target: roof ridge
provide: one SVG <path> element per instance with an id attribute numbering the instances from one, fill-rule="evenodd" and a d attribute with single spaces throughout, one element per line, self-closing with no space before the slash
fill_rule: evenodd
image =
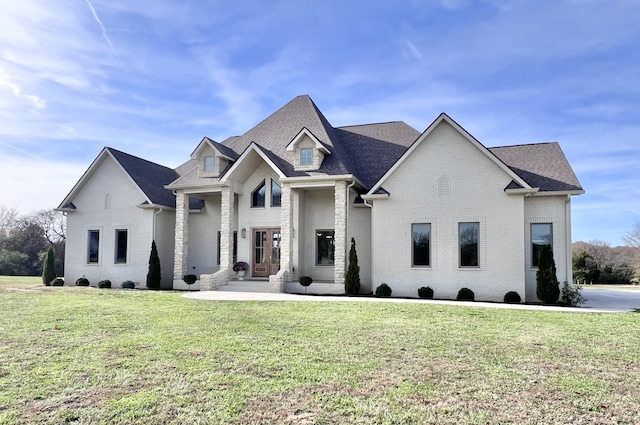
<path id="1" fill-rule="evenodd" d="M 406 123 L 402 120 L 393 120 L 391 121 L 387 121 L 370 123 L 347 125 L 336 127 L 334 128 L 339 129 L 343 129 L 349 127 L 360 127 L 364 126 L 381 125 L 383 124 Z"/>
<path id="2" fill-rule="evenodd" d="M 506 148 L 519 147 L 532 146 L 548 144 L 560 144 L 556 141 L 545 141 L 543 142 L 522 143 L 521 143 L 513 145 L 505 145 L 490 147 L 488 149 Z"/>

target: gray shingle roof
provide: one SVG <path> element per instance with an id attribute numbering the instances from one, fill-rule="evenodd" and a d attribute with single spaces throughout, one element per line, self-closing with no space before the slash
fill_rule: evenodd
<path id="1" fill-rule="evenodd" d="M 558 142 L 547 142 L 531 144 L 508 146 L 490 148 L 488 149 L 532 187 L 539 187 L 541 192 L 560 191 L 579 191 L 583 190 L 581 185 L 566 158 Z"/>
<path id="2" fill-rule="evenodd" d="M 175 208 L 176 200 L 172 191 L 163 188 L 180 176 L 175 170 L 131 155 L 112 148 L 106 148 L 120 164 L 149 199 L 153 204 Z M 190 203 L 190 208 L 198 209 L 202 207 L 202 201 L 193 198 Z"/>

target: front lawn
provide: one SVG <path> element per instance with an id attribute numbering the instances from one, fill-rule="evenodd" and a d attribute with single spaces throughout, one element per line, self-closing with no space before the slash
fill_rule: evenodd
<path id="1" fill-rule="evenodd" d="M 310 302 L 208 302 L 185 299 L 180 293 L 67 287 L 59 288 L 30 284 L 12 285 L 6 282 L 0 285 L 0 424 L 48 423 L 139 424 L 335 424 L 339 423 L 382 424 L 534 424 L 546 423 L 581 424 L 635 424 L 640 416 L 640 314 L 585 314 L 474 308 L 425 304 Z"/>

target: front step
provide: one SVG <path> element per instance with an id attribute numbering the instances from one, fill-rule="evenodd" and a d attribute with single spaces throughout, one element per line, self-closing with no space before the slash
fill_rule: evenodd
<path id="1" fill-rule="evenodd" d="M 227 285 L 219 286 L 216 290 L 222 291 L 245 292 L 249 292 L 266 293 L 271 292 L 269 289 L 269 280 L 230 280 Z"/>

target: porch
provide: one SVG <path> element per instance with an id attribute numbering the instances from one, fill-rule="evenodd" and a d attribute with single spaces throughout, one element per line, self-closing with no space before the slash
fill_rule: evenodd
<path id="1" fill-rule="evenodd" d="M 327 295 L 345 295 L 344 284 L 339 284 L 332 281 L 315 281 L 309 286 L 305 288 L 296 281 L 294 282 L 284 282 L 283 293 L 302 294 Z M 270 289 L 268 278 L 249 278 L 251 279 L 239 280 L 235 279 L 229 280 L 227 284 L 217 287 L 216 290 L 221 291 L 246 292 L 265 293 L 276 292 Z"/>

